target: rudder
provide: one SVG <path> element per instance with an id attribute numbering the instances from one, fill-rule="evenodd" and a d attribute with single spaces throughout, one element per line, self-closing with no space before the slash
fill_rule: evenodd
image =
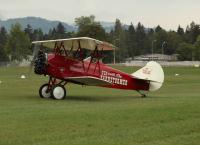
<path id="1" fill-rule="evenodd" d="M 155 91 L 159 89 L 162 85 L 164 81 L 164 72 L 160 64 L 154 61 L 151 61 L 149 62 L 142 68 L 135 72 L 131 74 L 132 76 L 139 79 L 146 80 L 150 81 L 149 91 Z"/>

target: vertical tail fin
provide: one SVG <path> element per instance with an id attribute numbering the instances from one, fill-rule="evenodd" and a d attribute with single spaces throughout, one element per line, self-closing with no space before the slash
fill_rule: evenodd
<path id="1" fill-rule="evenodd" d="M 132 74 L 131 75 L 136 78 L 144 80 L 146 80 L 150 81 L 149 91 L 155 91 L 159 89 L 162 85 L 164 81 L 164 73 L 162 67 L 158 63 L 154 61 L 151 61 L 149 62 L 142 68 Z"/>

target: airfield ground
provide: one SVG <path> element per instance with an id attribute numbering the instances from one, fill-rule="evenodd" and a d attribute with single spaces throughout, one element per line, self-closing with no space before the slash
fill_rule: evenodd
<path id="1" fill-rule="evenodd" d="M 0 145 L 199 145 L 200 141 L 200 68 L 181 67 L 177 68 L 172 68 L 164 68 L 166 77 L 164 86 L 161 90 L 149 94 L 148 98 L 141 98 L 139 94 L 134 91 L 130 91 L 118 90 L 94 87 L 85 87 L 74 85 L 67 86 L 69 98 L 61 101 L 49 99 L 41 99 L 38 95 L 38 87 L 48 79 L 41 76 L 32 75 L 25 79 L 20 79 L 20 76 L 28 72 L 28 68 L 0 68 L 0 99 Z M 128 67 L 116 67 L 122 70 L 131 73 L 138 68 Z"/>

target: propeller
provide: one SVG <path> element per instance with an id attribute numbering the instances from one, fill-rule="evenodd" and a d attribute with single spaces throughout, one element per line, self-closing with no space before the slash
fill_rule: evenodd
<path id="1" fill-rule="evenodd" d="M 33 48 L 32 59 L 31 59 L 29 68 L 28 75 L 30 76 L 32 70 L 34 65 L 34 60 L 35 62 L 36 55 L 38 52 L 39 46 L 37 44 L 33 44 L 32 42 L 31 49 L 33 45 L 34 47 Z M 39 34 L 36 34 L 35 37 L 35 41 L 38 41 L 39 39 Z"/>
<path id="2" fill-rule="evenodd" d="M 30 62 L 30 67 L 29 68 L 28 75 L 30 75 L 32 71 L 33 67 L 35 63 L 35 59 L 36 60 L 39 49 L 39 45 L 35 44 L 33 48 L 32 59 Z"/>
<path id="3" fill-rule="evenodd" d="M 43 74 L 45 73 L 46 63 L 46 58 L 45 54 L 41 48 L 40 44 L 34 43 L 36 44 L 32 43 L 33 50 L 32 59 L 30 63 L 30 65 L 28 75 L 30 75 L 33 69 L 34 66 L 34 72 L 38 74 Z M 39 34 L 40 33 L 36 33 L 35 37 L 35 41 L 39 41 L 41 38 Z"/>
<path id="4" fill-rule="evenodd" d="M 40 49 L 36 49 L 38 50 L 36 55 L 34 56 L 36 56 L 34 60 L 34 72 L 37 74 L 44 74 L 46 70 L 46 58 L 45 53 Z"/>

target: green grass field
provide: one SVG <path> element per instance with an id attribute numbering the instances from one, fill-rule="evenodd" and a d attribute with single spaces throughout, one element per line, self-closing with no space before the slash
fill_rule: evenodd
<path id="1" fill-rule="evenodd" d="M 164 85 L 159 91 L 155 92 L 149 93 L 147 98 L 141 98 L 139 94 L 134 91 L 130 91 L 118 90 L 94 87 L 84 87 L 71 84 L 65 87 L 68 89 L 68 98 L 64 100 L 42 99 L 38 97 L 38 88 L 48 79 L 41 76 L 32 75 L 27 79 L 20 79 L 21 74 L 28 72 L 28 68 L 0 68 L 0 79 L 2 82 L 0 85 L 0 145 L 200 145 L 200 68 L 185 68 L 164 68 L 165 74 L 165 81 Z M 138 68 L 130 67 L 118 67 L 119 69 L 131 73 Z M 176 73 L 181 75 L 175 76 Z"/>

